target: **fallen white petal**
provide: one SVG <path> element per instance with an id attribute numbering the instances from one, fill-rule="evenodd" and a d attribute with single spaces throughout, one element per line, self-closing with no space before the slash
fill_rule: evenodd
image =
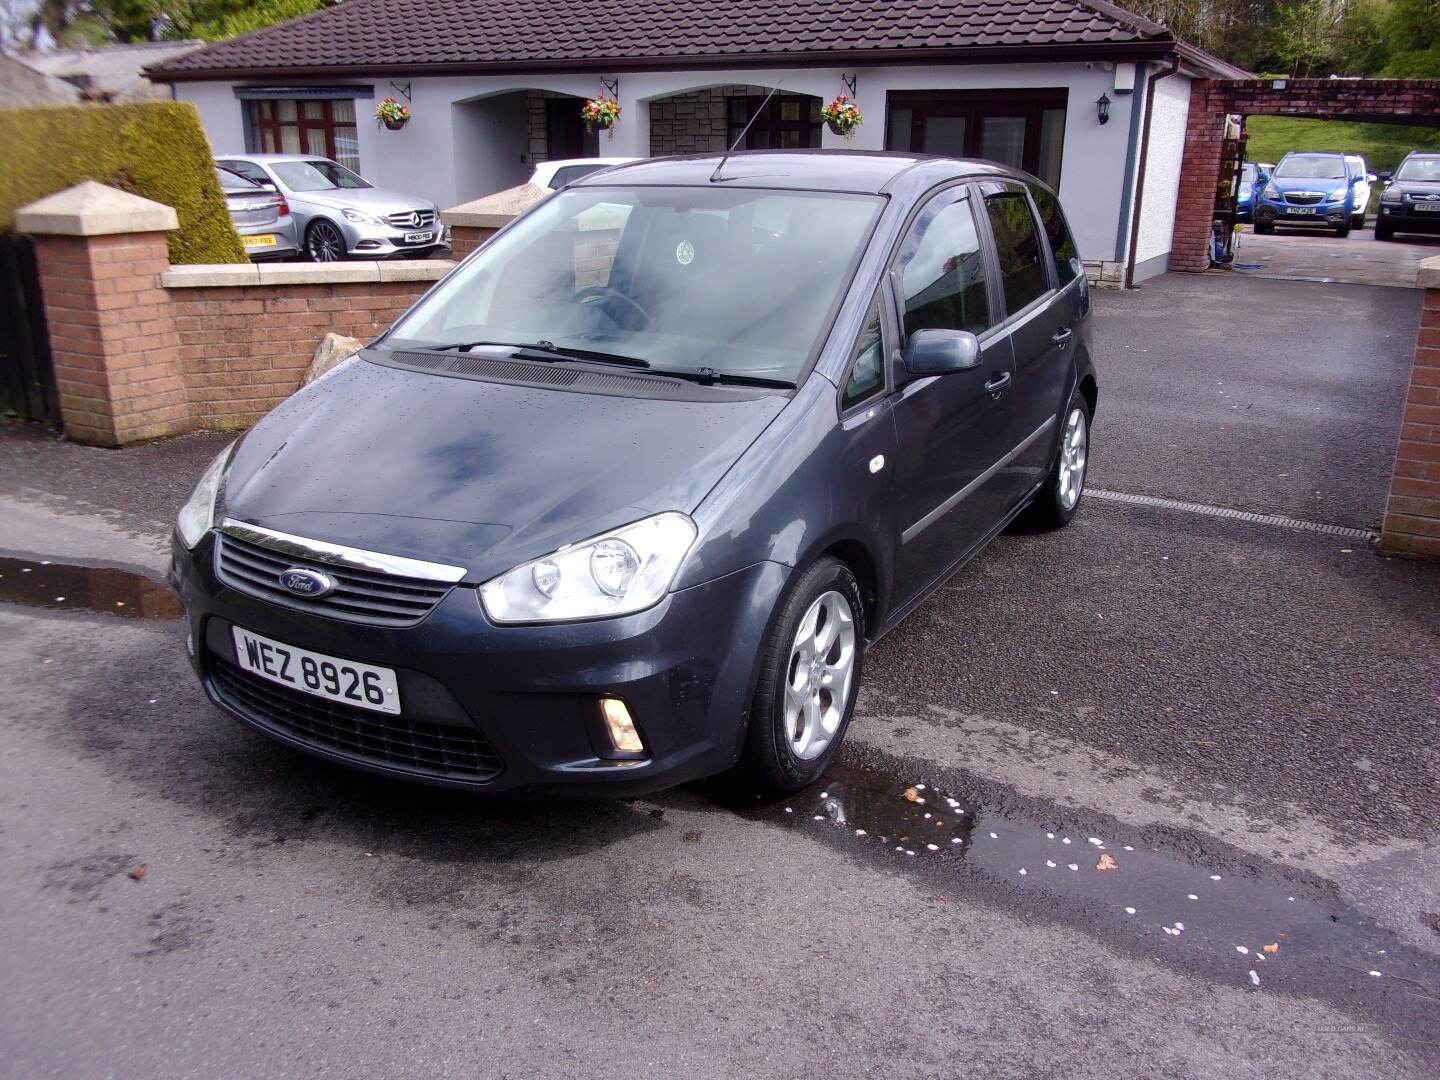
<path id="1" fill-rule="evenodd" d="M 1377 978 L 1382 976 L 1382 972 L 1376 970 L 1372 970 L 1368 973 L 1372 976 Z"/>
<path id="2" fill-rule="evenodd" d="M 1028 871 L 1024 868 L 1022 868 L 1018 871 L 1020 876 L 1026 876 Z"/>
<path id="3" fill-rule="evenodd" d="M 1177 921 L 1174 925 L 1177 930 L 1183 931 L 1185 928 L 1182 922 Z"/>
<path id="4" fill-rule="evenodd" d="M 1253 985 L 1258 987 L 1260 984 L 1260 979 L 1257 972 L 1253 969 L 1249 971 L 1250 979 Z"/>
<path id="5" fill-rule="evenodd" d="M 932 843 L 927 845 L 927 849 L 931 851 L 938 850 L 938 845 Z"/>
<path id="6" fill-rule="evenodd" d="M 957 844 L 961 843 L 961 838 L 955 837 L 951 839 L 951 844 Z"/>
<path id="7" fill-rule="evenodd" d="M 1221 875 L 1215 874 L 1210 875 L 1210 880 L 1215 881 L 1221 880 Z"/>
<path id="8" fill-rule="evenodd" d="M 784 808 L 784 812 L 789 813 L 793 813 L 793 809 L 788 806 Z"/>
<path id="9" fill-rule="evenodd" d="M 1050 868 L 1054 868 L 1057 864 L 1052 860 L 1046 860 L 1046 866 Z"/>
<path id="10" fill-rule="evenodd" d="M 856 829 L 854 833 L 858 836 L 866 836 L 868 832 L 864 829 Z"/>
<path id="11" fill-rule="evenodd" d="M 1102 845 L 1103 841 L 1098 838 L 1094 837 L 1089 837 L 1088 842 L 1093 845 Z"/>
<path id="12" fill-rule="evenodd" d="M 1068 864 L 1068 868 L 1073 871 L 1078 871 L 1078 865 L 1074 863 L 1070 863 L 1072 864 Z"/>
<path id="13" fill-rule="evenodd" d="M 1197 901 L 1199 897 L 1195 894 L 1188 894 L 1188 899 L 1192 901 Z"/>
<path id="14" fill-rule="evenodd" d="M 820 793 L 820 798 L 824 799 L 828 797 L 828 792 L 824 792 Z"/>
<path id="15" fill-rule="evenodd" d="M 1123 910 L 1128 914 L 1132 915 L 1136 913 L 1136 909 L 1133 907 L 1127 907 Z"/>
<path id="16" fill-rule="evenodd" d="M 1066 837 L 1063 837 L 1061 843 L 1067 845 L 1069 845 L 1071 842 L 1070 838 Z"/>
<path id="17" fill-rule="evenodd" d="M 993 839 L 998 839 L 997 833 L 991 832 L 990 831 L 989 836 L 989 837 Z"/>
<path id="18" fill-rule="evenodd" d="M 1249 953 L 1248 948 L 1242 945 L 1236 945 L 1235 947 L 1236 951 L 1243 955 L 1248 955 Z"/>

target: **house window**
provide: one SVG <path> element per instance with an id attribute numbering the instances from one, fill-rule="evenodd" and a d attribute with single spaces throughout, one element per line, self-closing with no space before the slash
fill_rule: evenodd
<path id="1" fill-rule="evenodd" d="M 1067 90 L 1051 90 L 990 92 L 928 91 L 889 94 L 885 148 L 895 150 L 994 160 L 1030 172 L 1055 188 L 1059 184 L 1066 112 Z"/>
<path id="2" fill-rule="evenodd" d="M 360 172 L 355 106 L 354 99 L 306 100 L 283 99 L 247 101 L 253 151 L 263 153 L 298 153 L 330 158 L 356 172 Z"/>
<path id="3" fill-rule="evenodd" d="M 806 96 L 774 94 L 767 104 L 764 96 L 729 98 L 727 146 L 733 145 L 752 116 L 756 118 L 746 134 L 744 149 L 819 148 L 821 143 L 820 99 Z"/>

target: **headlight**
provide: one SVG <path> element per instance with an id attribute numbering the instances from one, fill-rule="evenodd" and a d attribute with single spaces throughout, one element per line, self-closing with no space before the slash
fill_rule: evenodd
<path id="1" fill-rule="evenodd" d="M 629 614 L 652 606 L 665 595 L 696 536 L 696 527 L 687 515 L 668 511 L 562 549 L 546 557 L 516 567 L 479 587 L 480 600 L 488 617 L 497 623 L 557 622 Z"/>
<path id="2" fill-rule="evenodd" d="M 383 220 L 376 216 L 348 208 L 344 208 L 340 211 L 344 217 L 353 222 L 376 225 L 382 225 L 386 224 Z"/>
<path id="3" fill-rule="evenodd" d="M 1280 198 L 1280 192 L 1275 184 L 1269 182 L 1263 190 L 1263 197 L 1268 199 L 1277 200 Z"/>
<path id="4" fill-rule="evenodd" d="M 213 525 L 216 500 L 224 472 L 236 443 L 233 442 L 216 456 L 201 476 L 177 517 L 176 528 L 182 542 L 187 549 L 193 550 Z"/>
<path id="5" fill-rule="evenodd" d="M 1331 201 L 1341 201 L 1345 198 L 1347 189 L 1343 188 L 1338 188 L 1333 190 L 1329 193 L 1328 198 Z"/>
<path id="6" fill-rule="evenodd" d="M 1381 196 L 1381 201 L 1385 203 L 1398 204 L 1403 201 L 1403 195 L 1401 190 L 1392 187 L 1385 189 Z"/>

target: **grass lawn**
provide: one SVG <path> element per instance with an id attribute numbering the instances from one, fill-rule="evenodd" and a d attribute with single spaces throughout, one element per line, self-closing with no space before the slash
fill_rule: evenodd
<path id="1" fill-rule="evenodd" d="M 1412 150 L 1440 151 L 1440 130 L 1396 125 L 1332 121 L 1259 115 L 1246 118 L 1248 141 L 1247 154 L 1248 160 L 1275 163 L 1288 151 L 1328 151 L 1357 153 L 1364 157 L 1370 172 L 1393 171 L 1405 154 Z"/>

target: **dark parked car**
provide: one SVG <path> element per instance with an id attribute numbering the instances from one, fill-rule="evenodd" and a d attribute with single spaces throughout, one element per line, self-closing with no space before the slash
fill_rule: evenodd
<path id="1" fill-rule="evenodd" d="M 209 466 L 178 518 L 171 574 L 189 613 L 192 661 L 210 698 L 243 721 L 291 746 L 379 773 L 490 791 L 561 789 L 628 795 L 738 768 L 769 791 L 795 790 L 820 776 L 847 729 L 868 645 L 886 633 L 1023 511 L 1039 527 L 1063 526 L 1080 508 L 1096 393 L 1087 281 L 1056 196 L 1034 178 L 990 163 L 855 152 L 755 153 L 640 162 L 576 181 L 503 230 L 428 293 L 378 341 L 281 405 Z"/>
<path id="2" fill-rule="evenodd" d="M 1440 233 L 1440 153 L 1417 153 L 1408 154 L 1392 177 L 1383 173 L 1381 178 L 1387 182 L 1380 199 L 1380 209 L 1375 228 L 1376 240 L 1390 241 L 1396 232 L 1432 234 Z"/>

